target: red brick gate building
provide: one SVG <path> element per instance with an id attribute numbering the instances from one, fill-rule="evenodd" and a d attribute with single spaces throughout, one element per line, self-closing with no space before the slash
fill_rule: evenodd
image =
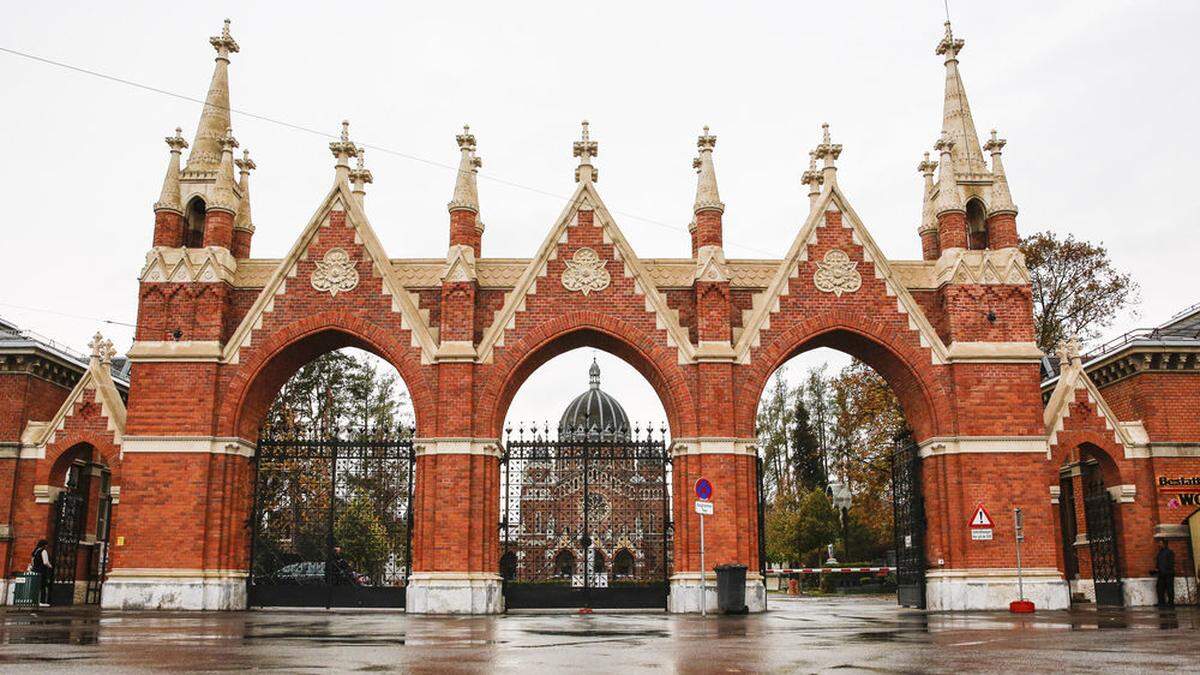
<path id="1" fill-rule="evenodd" d="M 354 345 L 378 355 L 397 368 L 411 395 L 417 426 L 409 612 L 484 613 L 503 611 L 498 536 L 501 429 L 509 403 L 527 376 L 553 356 L 584 345 L 606 350 L 633 365 L 652 384 L 666 409 L 672 442 L 675 517 L 670 609 L 698 612 L 699 542 L 689 503 L 690 486 L 702 474 L 718 486 L 707 530 L 707 564 L 739 562 L 759 570 L 755 412 L 771 373 L 794 354 L 823 345 L 844 351 L 876 368 L 896 391 L 920 450 L 928 605 L 935 609 L 1001 608 L 1016 596 L 1013 507 L 1023 508 L 1027 542 L 1023 550 L 1026 594 L 1045 609 L 1070 602 L 1055 506 L 1046 488 L 1048 474 L 1056 486 L 1066 434 L 1044 406 L 1029 286 L 997 136 L 980 146 L 957 66 L 962 43 L 948 31 L 936 50 L 945 63 L 946 99 L 936 162 L 925 155 L 921 237 L 923 260 L 891 261 L 878 247 L 836 180 L 840 153 L 827 128 L 801 181 L 809 187 L 810 209 L 796 215 L 796 235 L 778 260 L 727 259 L 713 153 L 717 139 L 706 130 L 698 139 L 697 186 L 689 256 L 669 259 L 641 259 L 627 241 L 598 190 L 598 145 L 585 126 L 573 144 L 575 191 L 530 259 L 485 258 L 484 226 L 476 188 L 476 137 L 467 129 L 456 137 L 462 160 L 448 209 L 448 247 L 444 259 L 394 258 L 381 245 L 366 211 L 365 186 L 373 181 L 346 126 L 330 147 L 336 161 L 333 183 L 283 259 L 253 259 L 248 154 L 237 160 L 229 110 L 228 63 L 238 48 L 227 27 L 210 41 L 217 51 L 215 73 L 186 164 L 180 160 L 187 143 L 178 133 L 166 139 L 170 155 L 141 281 L 127 410 L 113 402 L 88 415 L 61 416 L 62 433 L 22 442 L 10 466 L 30 461 L 42 476 L 77 425 L 88 425 L 119 483 L 110 568 L 103 592 L 104 607 L 226 609 L 245 607 L 255 446 L 265 412 L 282 384 L 302 365 L 331 350 Z M 973 541 L 967 522 L 979 503 L 997 520 L 994 540 Z M 765 607 L 763 580 L 752 571 L 747 582 L 750 608 Z M 21 509 L 45 509 L 23 482 L 10 490 Z M 1110 449 L 1125 436 L 1085 435 L 1077 440 Z M 14 540 L 22 554 L 39 533 L 28 532 Z M 1158 517 L 1149 512 L 1135 517 L 1143 530 Z M 1179 431 L 1194 452 L 1199 433 Z"/>

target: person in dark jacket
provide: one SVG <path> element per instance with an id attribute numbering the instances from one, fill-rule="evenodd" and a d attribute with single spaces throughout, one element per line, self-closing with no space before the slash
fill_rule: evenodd
<path id="1" fill-rule="evenodd" d="M 1174 607 L 1174 593 L 1175 559 L 1174 553 L 1170 548 L 1166 539 L 1161 539 L 1161 546 L 1156 555 L 1155 569 L 1157 577 L 1156 590 L 1158 607 Z"/>
<path id="2" fill-rule="evenodd" d="M 46 539 L 41 539 L 37 543 L 31 557 L 30 570 L 39 575 L 39 588 L 38 597 L 40 606 L 49 606 L 50 585 L 52 578 L 52 567 L 47 549 L 48 543 Z"/>

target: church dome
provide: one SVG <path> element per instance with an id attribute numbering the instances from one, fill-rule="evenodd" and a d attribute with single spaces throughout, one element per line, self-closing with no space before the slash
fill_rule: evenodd
<path id="1" fill-rule="evenodd" d="M 630 426 L 629 418 L 620 403 L 613 397 L 600 389 L 600 368 L 594 360 L 589 370 L 589 389 L 569 403 L 559 421 L 560 435 L 565 438 L 572 436 L 580 429 L 594 430 L 609 438 L 614 435 L 624 438 L 628 438 Z"/>

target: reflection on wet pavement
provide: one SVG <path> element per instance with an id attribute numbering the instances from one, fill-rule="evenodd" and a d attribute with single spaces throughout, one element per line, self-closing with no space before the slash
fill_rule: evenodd
<path id="1" fill-rule="evenodd" d="M 799 598 L 772 596 L 768 615 L 728 617 L 675 616 L 664 614 L 517 614 L 500 617 L 422 617 L 386 612 L 273 611 L 222 613 L 97 612 L 93 610 L 0 610 L 0 670 L 7 672 L 44 672 L 48 670 L 147 671 L 223 671 L 249 669 L 294 672 L 333 671 L 534 672 L 661 670 L 683 672 L 743 671 L 806 672 L 840 669 L 906 672 L 1194 671 L 1200 648 L 1200 613 L 1196 608 L 1115 610 L 1082 609 L 1017 616 L 1005 613 L 931 614 L 896 607 L 889 597 Z"/>

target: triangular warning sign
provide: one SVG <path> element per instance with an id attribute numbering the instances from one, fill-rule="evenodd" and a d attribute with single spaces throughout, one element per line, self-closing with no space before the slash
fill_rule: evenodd
<path id="1" fill-rule="evenodd" d="M 979 504 L 970 522 L 970 528 L 990 529 L 995 526 L 989 514 L 983 505 Z"/>

